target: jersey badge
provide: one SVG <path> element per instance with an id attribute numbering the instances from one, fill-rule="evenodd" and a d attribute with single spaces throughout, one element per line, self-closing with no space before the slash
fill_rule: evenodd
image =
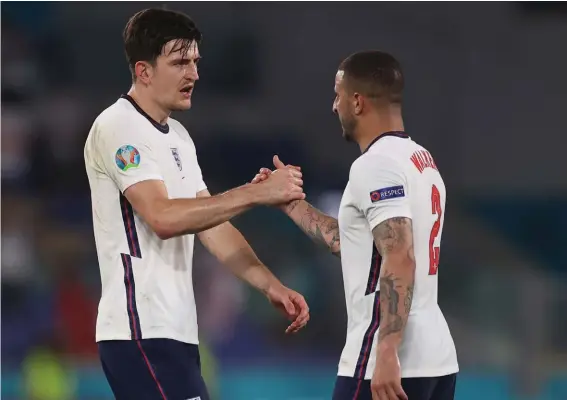
<path id="1" fill-rule="evenodd" d="M 171 148 L 171 151 L 174 159 L 180 171 L 182 171 L 182 162 L 177 148 Z"/>
<path id="2" fill-rule="evenodd" d="M 372 204 L 382 200 L 404 197 L 405 195 L 404 187 L 401 185 L 397 186 L 394 186 L 381 189 L 370 192 L 370 197 Z"/>
<path id="3" fill-rule="evenodd" d="M 118 149 L 115 156 L 115 160 L 116 164 L 122 171 L 126 171 L 132 168 L 137 168 L 140 163 L 140 154 L 138 150 L 134 146 L 128 145 L 124 145 Z"/>

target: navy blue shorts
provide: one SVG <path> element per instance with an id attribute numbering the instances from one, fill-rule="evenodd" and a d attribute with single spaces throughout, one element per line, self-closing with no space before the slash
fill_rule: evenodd
<path id="1" fill-rule="evenodd" d="M 409 400 L 454 400 L 456 381 L 456 374 L 437 377 L 415 378 L 402 378 L 402 386 Z M 335 385 L 333 396 L 333 400 L 372 400 L 372 396 L 370 386 L 371 380 L 360 380 L 355 378 L 338 376 Z"/>
<path id="2" fill-rule="evenodd" d="M 117 400 L 209 400 L 209 396 L 201 372 L 200 359 L 198 346 L 169 339 L 144 339 L 140 340 L 104 341 L 98 343 L 99 353 L 105 375 Z"/>

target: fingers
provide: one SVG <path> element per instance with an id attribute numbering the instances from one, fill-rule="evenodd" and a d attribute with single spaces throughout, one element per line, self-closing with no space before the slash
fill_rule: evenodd
<path id="1" fill-rule="evenodd" d="M 303 180 L 299 178 L 293 177 L 292 177 L 291 181 L 293 185 L 294 185 L 300 188 L 303 186 Z"/>
<path id="2" fill-rule="evenodd" d="M 398 400 L 398 396 L 395 391 L 393 386 L 391 385 L 387 385 L 384 389 L 386 395 L 385 399 L 387 399 Z"/>
<path id="3" fill-rule="evenodd" d="M 297 200 L 302 200 L 306 199 L 306 194 L 303 192 L 298 191 L 294 191 L 293 193 L 292 191 L 286 200 L 287 202 Z"/>
<path id="4" fill-rule="evenodd" d="M 371 389 L 372 393 L 373 399 L 382 400 L 409 400 L 403 389 L 400 383 L 389 383 L 391 384 L 372 385 Z"/>
<path id="5" fill-rule="evenodd" d="M 284 306 L 288 315 L 295 315 L 296 313 L 296 309 L 294 305 L 291 300 L 287 300 L 285 301 L 284 302 Z"/>
<path id="6" fill-rule="evenodd" d="M 302 178 L 302 172 L 298 170 L 290 168 L 288 169 L 287 169 L 289 173 L 292 177 L 298 178 Z"/>
<path id="7" fill-rule="evenodd" d="M 264 168 L 260 168 L 259 173 L 255 175 L 255 176 L 250 183 L 255 184 L 266 180 L 272 172 L 270 169 L 263 167 Z"/>
<path id="8" fill-rule="evenodd" d="M 381 400 L 381 398 L 379 396 L 378 392 L 372 389 L 371 392 L 372 396 L 372 400 Z"/>
<path id="9" fill-rule="evenodd" d="M 252 183 L 257 183 L 262 182 L 268 179 L 269 178 L 269 174 L 257 174 L 253 179 L 251 182 Z"/>
<path id="10" fill-rule="evenodd" d="M 397 399 L 402 400 L 408 400 L 408 396 L 407 396 L 400 383 L 396 384 L 394 389 L 397 396 Z"/>
<path id="11" fill-rule="evenodd" d="M 292 324 L 286 329 L 286 333 L 296 333 L 305 326 L 310 319 L 309 308 L 303 296 L 298 293 L 294 293 L 291 298 L 291 301 L 295 304 L 295 309 L 299 311 L 299 313 L 296 317 Z"/>

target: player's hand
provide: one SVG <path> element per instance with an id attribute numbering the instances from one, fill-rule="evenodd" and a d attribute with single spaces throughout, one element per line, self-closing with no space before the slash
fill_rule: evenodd
<path id="1" fill-rule="evenodd" d="M 308 305 L 302 295 L 286 287 L 280 283 L 273 286 L 267 291 L 266 295 L 271 304 L 288 318 L 292 323 L 287 328 L 285 332 L 288 333 L 296 333 L 306 325 L 310 318 Z"/>
<path id="2" fill-rule="evenodd" d="M 268 168 L 262 167 L 252 180 L 250 183 L 252 184 L 256 184 L 267 180 L 274 171 Z M 276 170 L 293 169 L 297 171 L 301 172 L 301 167 L 289 164 L 285 165 L 279 158 L 276 154 L 273 158 L 273 162 Z M 276 205 L 280 208 L 285 211 L 286 207 L 291 203 L 289 202 Z"/>
<path id="3" fill-rule="evenodd" d="M 271 175 L 272 171 L 268 168 L 262 167 L 252 180 L 250 183 L 252 184 L 256 184 L 265 181 Z"/>
<path id="4" fill-rule="evenodd" d="M 392 350 L 381 351 L 377 357 L 375 370 L 371 382 L 372 400 L 409 400 L 403 389 L 401 383 L 401 370 L 397 350 L 391 349 Z"/>
<path id="5" fill-rule="evenodd" d="M 305 198 L 302 187 L 303 184 L 301 171 L 297 168 L 287 167 L 282 163 L 283 167 L 271 172 L 264 177 L 257 177 L 250 183 L 257 184 L 257 190 L 261 190 L 261 204 L 274 205 L 286 204 L 295 200 L 301 200 Z M 273 160 L 279 160 L 276 155 Z"/>
<path id="6" fill-rule="evenodd" d="M 270 168 L 262 167 L 252 180 L 250 183 L 255 184 L 266 180 L 273 172 Z M 301 172 L 301 167 L 289 164 L 285 165 L 279 158 L 276 154 L 273 158 L 273 162 L 276 169 L 280 169 L 291 168 Z"/>

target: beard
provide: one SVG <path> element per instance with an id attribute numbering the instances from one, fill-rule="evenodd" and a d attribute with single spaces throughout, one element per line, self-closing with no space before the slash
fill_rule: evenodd
<path id="1" fill-rule="evenodd" d="M 357 123 L 356 119 L 351 116 L 348 116 L 343 118 L 339 118 L 340 120 L 343 131 L 342 137 L 348 142 L 353 142 L 354 140 L 354 136 L 357 124 Z"/>

